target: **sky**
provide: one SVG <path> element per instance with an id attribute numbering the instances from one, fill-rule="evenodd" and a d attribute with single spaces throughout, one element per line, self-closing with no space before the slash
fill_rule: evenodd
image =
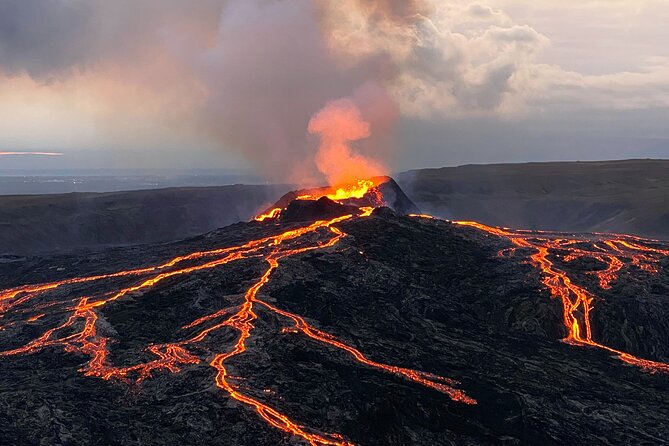
<path id="1" fill-rule="evenodd" d="M 669 157 L 669 2 L 662 0 L 451 0 L 196 0 L 7 0 L 0 3 L 0 169 L 117 168 L 164 169 L 249 168 L 274 181 L 307 181 L 331 175 L 322 169 L 324 140 L 334 135 L 356 135 L 334 146 L 352 160 L 367 157 L 375 169 L 397 170 L 479 163 Z M 361 126 L 364 131 L 351 134 L 324 125 L 311 132 L 315 118 L 329 116 L 343 126 Z M 355 122 L 347 122 L 331 110 L 343 112 Z"/>

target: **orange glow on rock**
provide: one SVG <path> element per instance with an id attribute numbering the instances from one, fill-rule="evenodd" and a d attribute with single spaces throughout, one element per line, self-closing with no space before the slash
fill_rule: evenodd
<path id="1" fill-rule="evenodd" d="M 413 217 L 429 219 L 434 219 L 436 218 L 432 216 L 427 214 L 408 214 L 409 217 Z"/>
<path id="2" fill-rule="evenodd" d="M 362 198 L 374 186 L 374 182 L 370 180 L 362 180 L 358 179 L 355 183 L 346 186 L 338 187 L 335 192 L 327 195 L 327 197 L 334 201 L 336 201 L 351 198 Z"/>
<path id="3" fill-rule="evenodd" d="M 307 200 L 314 201 L 319 199 L 325 197 L 337 203 L 356 206 L 365 213 L 365 209 L 377 207 L 385 205 L 383 195 L 379 187 L 386 179 L 386 177 L 377 177 L 370 179 L 358 179 L 350 183 L 303 190 L 297 192 L 290 196 L 291 201 L 289 202 L 281 200 L 273 206 L 284 206 L 282 207 L 274 207 L 255 217 L 256 221 L 262 222 L 266 220 L 278 218 L 288 205 L 293 200 Z M 367 215 L 371 214 L 370 210 Z"/>
<path id="4" fill-rule="evenodd" d="M 256 309 L 259 305 L 289 324 L 277 333 L 286 343 L 290 339 L 285 333 L 301 334 L 326 347 L 346 352 L 349 358 L 361 365 L 387 373 L 445 394 L 454 401 L 466 404 L 476 404 L 475 400 L 456 387 L 459 383 L 452 379 L 425 372 L 374 361 L 357 349 L 306 322 L 302 317 L 279 308 L 262 299 L 259 294 L 279 267 L 281 260 L 311 251 L 332 248 L 347 235 L 335 225 L 344 221 L 369 216 L 374 208 L 366 206 L 358 217 L 350 215 L 319 221 L 278 234 L 250 241 L 241 245 L 191 253 L 156 266 L 129 270 L 108 274 L 74 278 L 42 284 L 20 286 L 0 292 L 0 317 L 11 311 L 28 306 L 28 323 L 43 318 L 44 308 L 54 308 L 52 316 L 63 315 L 61 321 L 24 345 L 0 353 L 0 358 L 36 353 L 48 347 L 61 347 L 65 352 L 83 355 L 89 358 L 79 371 L 86 376 L 128 383 L 140 383 L 158 373 L 177 373 L 192 365 L 207 363 L 216 371 L 214 383 L 224 394 L 254 411 L 269 425 L 288 434 L 296 436 L 313 446 L 352 446 L 350 442 L 337 433 L 325 433 L 307 427 L 259 399 L 250 395 L 236 383 L 240 378 L 229 375 L 228 361 L 247 352 L 247 342 L 252 336 L 258 316 Z M 152 359 L 129 366 L 118 366 L 111 363 L 109 346 L 114 340 L 99 331 L 98 322 L 105 305 L 131 294 L 135 298 L 169 278 L 185 276 L 201 271 L 221 268 L 230 263 L 256 257 L 267 264 L 264 273 L 248 287 L 240 304 L 232 308 L 223 308 L 200 317 L 182 327 L 183 335 L 180 340 L 169 343 L 146 345 L 145 350 Z M 136 284 L 100 294 L 30 306 L 36 298 L 63 287 L 92 282 L 102 282 L 115 277 L 138 277 Z M 222 351 L 210 351 L 201 342 L 216 332 L 231 328 L 238 334 L 232 344 Z"/>
<path id="5" fill-rule="evenodd" d="M 260 222 L 264 221 L 268 219 L 273 219 L 277 218 L 280 214 L 282 210 L 281 208 L 274 208 L 269 211 L 269 212 L 259 215 L 255 218 L 255 220 Z"/>
<path id="6" fill-rule="evenodd" d="M 317 192 L 312 192 L 297 196 L 297 200 L 316 200 L 324 196 L 334 201 L 338 202 L 353 198 L 362 198 L 369 193 L 374 193 L 380 195 L 380 193 L 374 189 L 376 185 L 374 181 L 370 179 L 359 179 L 348 184 L 340 185 L 329 188 L 325 188 Z"/>
<path id="7" fill-rule="evenodd" d="M 595 272 L 599 280 L 599 286 L 603 289 L 609 289 L 626 262 L 649 273 L 656 273 L 659 260 L 669 255 L 669 251 L 643 245 L 643 239 L 637 237 L 615 234 L 595 234 L 602 242 L 593 244 L 595 250 L 587 250 L 573 246 L 582 240 L 574 239 L 550 238 L 547 231 L 517 231 L 487 226 L 473 221 L 456 221 L 455 224 L 472 227 L 490 234 L 508 239 L 517 248 L 530 249 L 534 251 L 530 256 L 531 261 L 541 272 L 543 276 L 542 282 L 549 289 L 552 296 L 561 300 L 563 308 L 563 323 L 568 333 L 564 341 L 572 345 L 591 346 L 613 353 L 624 362 L 639 367 L 652 373 L 662 372 L 669 373 L 669 364 L 640 358 L 597 342 L 592 338 L 591 317 L 595 295 L 582 286 L 575 284 L 567 272 L 557 267 L 549 257 L 557 251 L 565 251 L 569 253 L 563 260 L 567 262 L 580 257 L 590 257 L 607 265 L 605 269 Z"/>
<path id="8" fill-rule="evenodd" d="M 361 112 L 356 104 L 347 98 L 328 102 L 325 107 L 315 114 L 311 119 L 308 125 L 309 133 L 319 135 L 320 139 L 320 144 L 314 160 L 318 169 L 326 178 L 330 184 L 353 184 L 361 178 L 367 178 L 384 175 L 388 170 L 376 161 L 360 154 L 351 146 L 352 142 L 368 138 L 371 134 L 370 123 L 363 119 Z"/>

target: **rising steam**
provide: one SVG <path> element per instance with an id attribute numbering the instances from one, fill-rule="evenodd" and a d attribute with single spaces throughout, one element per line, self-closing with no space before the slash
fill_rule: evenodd
<path id="1" fill-rule="evenodd" d="M 343 98 L 329 103 L 312 117 L 308 126 L 309 133 L 320 135 L 320 144 L 314 160 L 319 171 L 325 176 L 329 183 L 335 185 L 384 174 L 386 170 L 382 165 L 357 153 L 350 143 L 359 140 L 369 138 L 371 134 L 370 123 L 364 120 L 360 110 L 351 99 Z"/>
<path id="2" fill-rule="evenodd" d="M 548 40 L 527 25 L 519 25 L 501 11 L 466 1 L 412 0 L 344 0 L 334 1 L 202 0 L 194 3 L 177 0 L 123 0 L 109 1 L 36 0 L 0 2 L 0 137 L 0 145 L 11 148 L 19 141 L 22 147 L 57 151 L 65 141 L 74 148 L 102 147 L 174 151 L 195 150 L 202 152 L 233 151 L 272 181 L 305 184 L 322 181 L 323 174 L 331 183 L 384 172 L 384 168 L 364 156 L 382 159 L 385 166 L 395 167 L 393 138 L 400 111 L 406 118 L 431 120 L 439 117 L 468 116 L 521 109 L 531 81 L 544 73 L 562 80 L 552 67 L 532 65 L 532 57 Z M 306 130 L 322 139 L 317 156 L 315 146 L 305 142 Z M 331 99 L 345 96 L 349 99 L 331 102 L 309 122 L 311 115 Z M 535 88 L 541 93 L 549 82 L 544 81 Z M 567 85 L 580 77 L 569 74 Z M 152 163 L 162 157 L 149 156 Z"/>

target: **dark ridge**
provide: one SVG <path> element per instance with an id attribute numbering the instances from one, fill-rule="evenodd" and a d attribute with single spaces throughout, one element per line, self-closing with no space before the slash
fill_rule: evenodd
<path id="1" fill-rule="evenodd" d="M 350 205 L 343 205 L 335 202 L 326 197 L 322 197 L 317 200 L 295 200 L 291 201 L 287 208 L 280 214 L 280 220 L 284 222 L 297 222 L 312 221 L 330 219 L 341 216 L 351 214 L 359 214 L 358 207 Z"/>
<path id="2" fill-rule="evenodd" d="M 397 174 L 398 182 L 416 204 L 426 213 L 454 220 L 475 220 L 486 224 L 516 228 L 585 232 L 610 232 L 634 234 L 654 238 L 669 239 L 669 160 L 622 160 L 610 161 L 472 165 L 414 170 Z"/>
<path id="3" fill-rule="evenodd" d="M 25 255 L 39 253 L 67 252 L 84 248 L 96 249 L 113 246 L 172 241 L 198 235 L 240 221 L 248 221 L 260 209 L 272 202 L 286 190 L 288 186 L 269 186 L 233 185 L 218 187 L 171 188 L 165 189 L 102 193 L 76 193 L 49 195 L 0 196 L 0 254 Z"/>
<path id="4" fill-rule="evenodd" d="M 392 177 L 387 177 L 387 181 L 380 184 L 378 188 L 382 194 L 384 200 L 384 204 L 388 207 L 402 214 L 416 214 L 420 213 L 420 209 L 418 207 L 405 193 L 396 181 Z"/>

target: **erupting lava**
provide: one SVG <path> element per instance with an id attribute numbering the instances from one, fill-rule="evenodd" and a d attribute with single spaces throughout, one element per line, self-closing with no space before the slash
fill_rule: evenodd
<path id="1" fill-rule="evenodd" d="M 390 191 L 388 194 L 396 198 L 400 196 L 394 188 L 399 188 L 390 177 L 376 177 L 367 179 L 358 179 L 352 182 L 338 185 L 307 189 L 287 193 L 268 209 L 256 216 L 255 220 L 260 222 L 270 219 L 277 219 L 290 204 L 296 201 L 314 201 L 325 197 L 339 204 L 355 206 L 359 208 L 387 206 L 392 207 L 393 203 L 386 202 L 384 198 L 384 191 Z M 402 196 L 413 206 L 406 196 Z"/>
<path id="2" fill-rule="evenodd" d="M 513 254 L 518 249 L 531 249 L 530 260 L 543 274 L 542 282 L 550 291 L 553 297 L 561 299 L 563 307 L 563 322 L 568 334 L 564 341 L 573 345 L 590 346 L 605 350 L 618 356 L 622 361 L 642 368 L 652 373 L 660 372 L 669 373 L 669 364 L 640 358 L 633 355 L 602 344 L 593 339 L 591 316 L 597 296 L 584 287 L 576 284 L 566 271 L 562 270 L 556 265 L 556 261 L 569 262 L 579 258 L 587 258 L 594 259 L 607 266 L 603 269 L 590 272 L 597 276 L 599 285 L 602 289 L 610 289 L 613 282 L 617 280 L 620 272 L 626 265 L 631 265 L 651 273 L 657 272 L 657 266 L 661 258 L 669 257 L 669 250 L 652 247 L 653 241 L 627 235 L 605 234 L 594 234 L 595 240 L 581 239 L 544 231 L 533 231 L 513 230 L 488 226 L 475 222 L 457 221 L 456 224 L 477 228 L 490 234 L 508 239 L 516 246 L 510 250 L 500 251 L 499 256 Z"/>
<path id="3" fill-rule="evenodd" d="M 245 391 L 229 373 L 228 366 L 233 359 L 245 352 L 259 316 L 257 310 L 260 306 L 270 314 L 286 322 L 279 335 L 287 333 L 301 334 L 322 345 L 345 352 L 358 363 L 430 388 L 443 393 L 456 402 L 476 405 L 476 401 L 457 388 L 457 381 L 429 373 L 374 361 L 355 348 L 311 325 L 302 317 L 279 308 L 262 299 L 259 294 L 279 266 L 282 259 L 315 250 L 333 247 L 347 235 L 335 225 L 346 220 L 368 217 L 374 208 L 361 208 L 361 216 L 346 215 L 328 220 L 318 221 L 275 235 L 250 241 L 242 245 L 191 253 L 157 266 L 128 270 L 109 274 L 72 278 L 43 284 L 27 285 L 0 291 L 0 319 L 11 311 L 15 315 L 20 315 L 23 325 L 38 322 L 56 324 L 24 345 L 0 352 L 0 358 L 35 353 L 50 347 L 59 347 L 68 352 L 90 357 L 80 370 L 83 374 L 107 380 L 140 383 L 160 371 L 176 373 L 188 366 L 207 362 L 215 371 L 214 384 L 230 397 L 256 411 L 261 418 L 276 429 L 297 436 L 312 445 L 352 445 L 339 434 L 319 432 L 304 426 Z M 267 266 L 263 273 L 246 291 L 238 307 L 220 309 L 182 326 L 183 336 L 176 342 L 147 345 L 146 352 L 152 359 L 131 366 L 116 366 L 111 363 L 109 346 L 114 340 L 100 332 L 100 316 L 106 305 L 131 294 L 135 297 L 169 278 L 176 278 L 225 265 L 243 259 L 261 259 Z M 137 282 L 104 293 L 78 296 L 76 285 L 93 282 L 102 284 L 123 278 L 136 278 Z M 233 329 L 238 334 L 232 346 L 223 351 L 212 350 L 204 341 L 223 329 Z M 66 294 L 69 298 L 53 298 Z M 46 322 L 45 313 L 50 316 Z"/>
<path id="4" fill-rule="evenodd" d="M 351 184 L 332 187 L 329 192 L 328 190 L 309 191 L 312 192 L 296 197 L 299 199 L 314 200 L 325 196 L 334 201 L 340 201 L 353 198 L 362 198 L 369 192 L 373 192 L 373 188 L 376 186 L 375 182 L 370 179 L 358 179 L 357 181 Z"/>
<path id="5" fill-rule="evenodd" d="M 277 218 L 280 214 L 282 210 L 281 208 L 274 208 L 269 211 L 263 214 L 259 215 L 255 217 L 255 220 L 260 222 L 264 221 L 268 219 L 273 219 Z"/>

